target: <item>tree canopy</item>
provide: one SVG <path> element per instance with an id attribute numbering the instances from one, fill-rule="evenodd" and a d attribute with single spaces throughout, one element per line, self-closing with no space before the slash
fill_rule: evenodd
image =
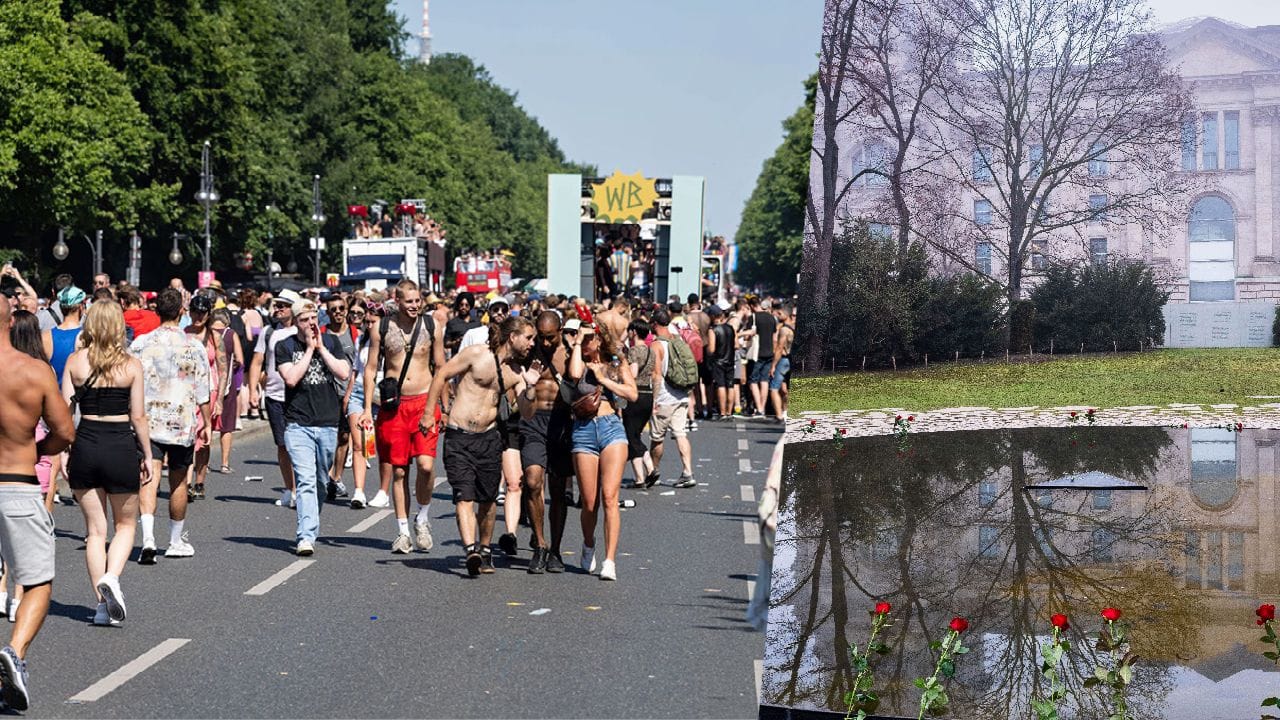
<path id="1" fill-rule="evenodd" d="M 171 232 L 199 235 L 204 211 L 193 199 L 200 182 L 200 147 L 210 141 L 219 202 L 213 209 L 213 267 L 232 268 L 236 255 L 248 249 L 261 261 L 269 239 L 277 258 L 297 258 L 300 273 L 310 275 L 311 178 L 319 173 L 328 244 L 324 269 L 337 269 L 348 226 L 346 205 L 425 197 L 428 211 L 447 231 L 451 249 L 512 247 L 518 274 L 543 274 L 545 265 L 546 173 L 578 171 L 566 161 L 554 138 L 472 59 L 458 55 L 437 56 L 426 66 L 403 55 L 403 23 L 379 0 L 225 0 L 15 0 L 0 5 L 0 222 L 14 245 L 35 251 L 32 258 L 49 264 L 48 241 L 60 225 L 76 233 L 106 231 L 108 273 L 122 275 L 128 231 L 137 229 L 144 238 L 144 283 L 173 272 L 166 259 Z M 195 246 L 183 247 L 188 272 L 201 262 Z"/>

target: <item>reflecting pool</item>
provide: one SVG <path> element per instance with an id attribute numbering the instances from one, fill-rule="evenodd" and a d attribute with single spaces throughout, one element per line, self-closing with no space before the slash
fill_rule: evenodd
<path id="1" fill-rule="evenodd" d="M 1094 427 L 930 433 L 789 444 L 786 449 L 763 677 L 762 705 L 844 713 L 843 697 L 853 681 L 848 647 L 866 643 L 872 606 L 881 599 L 893 604 L 893 624 L 882 638 L 891 649 L 877 664 L 876 683 L 882 717 L 916 717 L 919 695 L 912 679 L 933 674 L 929 642 L 942 639 L 952 616 L 965 616 L 971 624 L 964 641 L 972 650 L 957 663 L 948 718 L 1031 718 L 1030 699 L 1043 693 L 1039 648 L 1050 632 L 1049 616 L 1061 612 L 1070 616 L 1073 651 L 1064 665 L 1069 697 L 1063 718 L 1106 718 L 1106 690 L 1081 686 L 1105 654 L 1093 647 L 1103 606 L 1121 608 L 1139 657 L 1129 698 L 1136 717 L 1190 720 L 1259 718 L 1262 698 L 1280 694 L 1280 669 L 1263 657 L 1254 608 L 1280 598 L 1280 513 L 1276 508 L 1278 431 Z M 764 706 L 762 716 L 780 714 Z"/>

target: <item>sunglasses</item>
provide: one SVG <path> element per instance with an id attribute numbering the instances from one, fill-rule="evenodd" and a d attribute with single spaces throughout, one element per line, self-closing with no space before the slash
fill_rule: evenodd
<path id="1" fill-rule="evenodd" d="M 575 336 L 579 333 L 578 332 L 577 330 L 565 330 L 562 334 L 566 336 Z"/>
<path id="2" fill-rule="evenodd" d="M 358 311 L 353 311 L 349 313 L 352 318 L 362 318 L 366 316 L 366 314 L 364 311 L 360 311 L 356 310 Z"/>

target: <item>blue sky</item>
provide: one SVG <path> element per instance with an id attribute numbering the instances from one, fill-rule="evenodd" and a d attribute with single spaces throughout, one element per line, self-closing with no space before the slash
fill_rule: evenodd
<path id="1" fill-rule="evenodd" d="M 708 231 L 732 237 L 764 160 L 772 154 L 782 139 L 781 122 L 803 102 L 803 80 L 817 68 L 822 0 L 635 0 L 631 2 L 563 0 L 435 0 L 430 7 L 434 53 L 462 52 L 485 66 L 498 84 L 519 94 L 518 102 L 556 137 L 571 160 L 596 164 L 603 173 L 640 171 L 648 176 L 697 175 L 707 178 L 706 217 Z M 409 33 L 421 32 L 422 0 L 392 0 Z M 417 54 L 416 39 L 406 49 Z"/>

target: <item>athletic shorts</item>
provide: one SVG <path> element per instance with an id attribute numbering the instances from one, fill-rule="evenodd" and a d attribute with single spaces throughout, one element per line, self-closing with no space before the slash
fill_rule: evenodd
<path id="1" fill-rule="evenodd" d="M 573 449 L 571 436 L 572 430 L 571 418 L 568 411 L 562 410 L 537 410 L 532 418 L 521 421 L 521 459 L 523 467 L 537 466 L 548 470 L 557 477 L 566 478 L 574 475 L 571 454 Z"/>
<path id="2" fill-rule="evenodd" d="M 718 363 L 711 363 L 710 367 L 713 386 L 719 388 L 730 388 L 735 384 L 734 379 L 734 367 L 731 365 L 726 366 Z"/>
<path id="3" fill-rule="evenodd" d="M 508 450 L 514 450 L 519 451 L 521 446 L 521 436 L 520 427 L 522 419 L 518 414 L 513 412 L 505 424 L 505 431 L 502 435 L 504 452 Z"/>
<path id="4" fill-rule="evenodd" d="M 470 432 L 454 427 L 446 427 L 443 462 L 455 504 L 461 501 L 488 503 L 496 501 L 502 478 L 502 464 L 503 438 L 497 427 L 477 433 Z"/>
<path id="5" fill-rule="evenodd" d="M 379 459 L 397 467 L 409 466 L 414 458 L 421 456 L 436 457 L 439 437 L 438 431 L 434 426 L 428 435 L 423 435 L 419 427 L 426 408 L 427 394 L 403 396 L 394 412 L 381 411 L 375 421 L 375 436 Z M 438 423 L 441 416 L 440 407 L 434 409 L 433 418 Z"/>
<path id="6" fill-rule="evenodd" d="M 779 359 L 775 370 L 770 377 L 769 386 L 771 390 L 780 390 L 787 374 L 790 372 L 790 363 L 789 358 L 785 357 Z"/>
<path id="7" fill-rule="evenodd" d="M 30 587 L 52 581 L 55 573 L 54 520 L 45 508 L 36 477 L 30 476 L 30 486 L 0 486 L 0 556 L 16 586 Z M 29 481 L 8 475 L 0 475 L 0 482 Z"/>
<path id="8" fill-rule="evenodd" d="M 170 470 L 181 470 L 191 466 L 194 461 L 194 446 L 187 446 L 175 444 L 160 443 L 153 440 L 151 446 L 153 460 L 162 461 L 167 457 Z"/>
<path id="9" fill-rule="evenodd" d="M 660 443 L 664 441 L 668 429 L 676 439 L 687 436 L 687 420 L 689 404 L 687 400 L 675 405 L 655 405 L 654 410 L 650 423 L 650 440 L 654 443 Z"/>
<path id="10" fill-rule="evenodd" d="M 86 490 L 101 489 L 110 494 L 138 493 L 140 485 L 140 467 L 141 453 L 132 425 L 129 421 L 99 421 L 82 419 L 76 429 L 76 439 L 70 450 L 68 473 L 69 484 L 73 490 Z"/>
<path id="11" fill-rule="evenodd" d="M 285 411 L 284 402 L 268 398 L 266 400 L 266 408 L 274 444 L 281 449 L 285 446 L 285 431 L 287 424 L 285 420 Z"/>

